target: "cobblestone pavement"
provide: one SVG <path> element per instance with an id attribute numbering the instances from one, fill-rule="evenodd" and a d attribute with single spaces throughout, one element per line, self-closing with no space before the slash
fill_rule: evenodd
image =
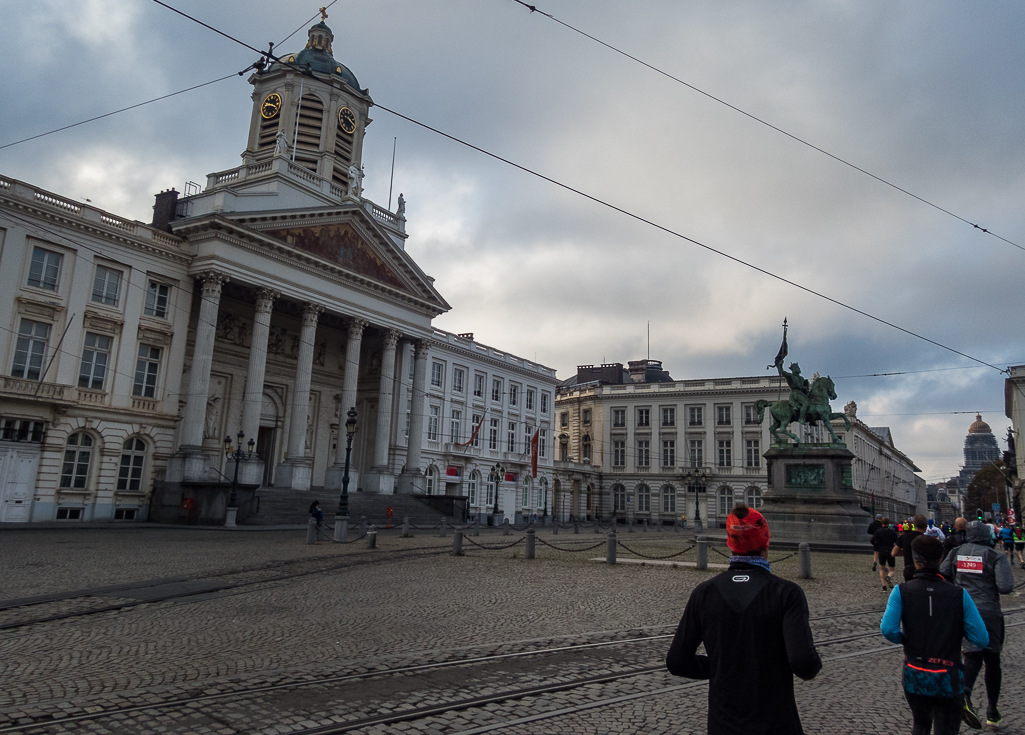
<path id="1" fill-rule="evenodd" d="M 713 573 L 684 566 L 622 565 L 611 567 L 591 561 L 602 549 L 584 550 L 604 540 L 604 534 L 541 531 L 538 537 L 567 551 L 537 543 L 537 560 L 525 560 L 523 542 L 502 550 L 483 550 L 469 541 L 496 547 L 517 541 L 524 534 L 492 532 L 466 538 L 462 558 L 446 553 L 453 541 L 426 530 L 407 540 L 383 531 L 375 551 L 364 543 L 306 545 L 304 532 L 243 532 L 135 527 L 126 529 L 3 530 L 0 541 L 0 734 L 53 718 L 144 706 L 149 708 L 33 727 L 33 733 L 289 733 L 442 704 L 456 709 L 408 721 L 370 725 L 352 731 L 366 733 L 517 733 L 703 733 L 707 709 L 705 684 L 676 679 L 659 667 L 690 590 Z M 825 667 L 816 680 L 795 685 L 802 718 L 808 733 L 895 733 L 911 731 L 899 679 L 899 655 L 877 632 L 885 598 L 867 556 L 813 554 L 813 580 L 798 580 L 807 593 Z M 1003 731 L 1025 732 L 1020 673 L 1025 665 L 1025 596 L 1004 597 L 1009 627 L 1004 657 Z M 693 544 L 689 534 L 637 533 L 624 540 L 638 554 L 666 557 Z M 567 689 L 472 706 L 460 701 L 559 682 Z M 796 580 L 798 559 L 789 557 L 773 566 L 776 574 Z M 3 601 L 36 596 L 55 598 L 27 607 L 3 608 Z M 513 653 L 601 644 L 525 657 Z M 621 678 L 577 686 L 573 683 L 599 675 Z M 61 594 L 93 588 L 87 598 Z M 694 561 L 695 550 L 673 559 Z M 985 700 L 980 680 L 974 700 Z M 466 661 L 496 654 L 507 658 Z"/>

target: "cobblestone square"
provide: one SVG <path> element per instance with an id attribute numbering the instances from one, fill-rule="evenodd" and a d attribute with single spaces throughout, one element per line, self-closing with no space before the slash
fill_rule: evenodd
<path id="1" fill-rule="evenodd" d="M 382 531 L 373 551 L 365 543 L 306 545 L 303 531 L 235 531 L 136 527 L 11 530 L 0 532 L 0 556 L 6 564 L 0 583 L 0 733 L 330 733 L 703 733 L 708 689 L 701 683 L 670 677 L 662 660 L 691 588 L 717 571 L 696 571 L 693 550 L 677 557 L 679 564 L 603 564 L 592 560 L 604 554 L 604 534 L 538 531 L 537 559 L 525 560 L 521 533 L 488 532 L 464 538 L 464 556 L 452 556 L 452 537 L 425 530 L 403 540 L 396 531 Z M 899 682 L 900 653 L 877 633 L 885 598 L 867 555 L 812 553 L 813 579 L 798 580 L 797 559 L 778 549 L 773 572 L 799 582 L 808 596 L 816 640 L 825 665 L 815 680 L 795 684 L 803 723 L 808 733 L 909 733 L 910 717 Z M 1021 702 L 1023 600 L 1019 591 L 1003 599 L 1007 620 L 1002 707 L 1004 732 L 1025 732 L 1025 707 Z M 694 545 L 689 534 L 638 533 L 623 539 L 633 551 L 665 557 Z M 980 677 L 974 701 L 985 701 Z M 1015 570 L 1017 584 L 1025 583 L 1025 573 Z"/>

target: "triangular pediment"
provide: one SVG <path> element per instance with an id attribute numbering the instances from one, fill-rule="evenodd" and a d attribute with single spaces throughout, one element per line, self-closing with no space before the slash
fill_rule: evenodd
<path id="1" fill-rule="evenodd" d="M 371 244 L 364 240 L 350 223 L 334 223 L 264 230 L 263 234 L 276 238 L 295 248 L 337 264 L 346 269 L 404 291 L 411 292 L 407 284 L 375 249 Z"/>

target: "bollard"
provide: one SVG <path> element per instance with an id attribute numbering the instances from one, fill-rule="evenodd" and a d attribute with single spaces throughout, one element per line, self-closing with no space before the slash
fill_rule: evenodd
<path id="1" fill-rule="evenodd" d="M 510 523 L 508 518 L 505 518 L 503 524 L 503 536 L 508 536 L 510 531 Z"/>
<path id="2" fill-rule="evenodd" d="M 580 530 L 579 525 L 579 520 L 575 520 L 574 523 L 574 534 L 579 534 Z"/>
<path id="3" fill-rule="evenodd" d="M 663 522 L 661 518 L 660 518 L 657 523 L 656 527 L 656 531 L 659 532 L 663 532 Z"/>
<path id="4" fill-rule="evenodd" d="M 478 515 L 474 522 L 474 527 L 473 536 L 479 537 L 480 533 L 480 519 Z"/>
<path id="5" fill-rule="evenodd" d="M 800 578 L 805 579 L 811 579 L 811 556 L 810 545 L 806 542 L 801 542 L 798 547 L 799 551 L 800 574 Z"/>
<path id="6" fill-rule="evenodd" d="M 454 534 L 453 545 L 453 555 L 457 556 L 461 556 L 464 554 L 463 549 L 463 530 L 456 529 Z"/>
<path id="7" fill-rule="evenodd" d="M 600 533 L 600 524 L 598 518 L 596 517 L 594 521 L 594 527 L 593 532 L 596 534 Z"/>
<path id="8" fill-rule="evenodd" d="M 673 529 L 674 533 L 679 533 L 679 522 L 674 520 L 674 524 Z"/>
<path id="9" fill-rule="evenodd" d="M 633 518 L 628 518 L 626 523 L 627 527 L 627 531 L 630 533 L 634 533 L 633 524 Z"/>
<path id="10" fill-rule="evenodd" d="M 557 518 L 553 520 L 553 535 L 558 535 L 559 529 L 559 522 Z"/>
<path id="11" fill-rule="evenodd" d="M 410 528 L 410 524 L 408 516 L 403 518 L 402 538 L 407 538 L 411 536 Z"/>
<path id="12" fill-rule="evenodd" d="M 705 536 L 699 536 L 697 539 L 697 555 L 696 568 L 699 570 L 707 570 L 708 559 L 707 540 Z"/>
<path id="13" fill-rule="evenodd" d="M 316 520 L 310 517 L 308 524 L 306 544 L 314 544 L 316 540 L 317 530 L 316 524 Z"/>
<path id="14" fill-rule="evenodd" d="M 367 527 L 366 516 L 361 516 L 360 521 L 360 536 L 363 536 L 367 531 Z"/>
<path id="15" fill-rule="evenodd" d="M 447 534 L 447 519 L 444 517 L 442 517 L 440 525 L 440 532 L 439 536 L 444 538 Z"/>
<path id="16" fill-rule="evenodd" d="M 535 529 L 531 526 L 526 530 L 525 553 L 525 559 L 535 559 Z"/>
<path id="17" fill-rule="evenodd" d="M 376 549 L 377 531 L 375 526 L 371 525 L 367 532 L 367 549 Z"/>
<path id="18" fill-rule="evenodd" d="M 642 531 L 646 533 L 648 530 L 648 520 L 649 519 L 645 518 L 643 520 L 643 524 Z"/>
<path id="19" fill-rule="evenodd" d="M 348 542 L 348 520 L 336 517 L 334 531 L 334 541 L 339 542 Z"/>
<path id="20" fill-rule="evenodd" d="M 617 545 L 615 529 L 614 528 L 607 534 L 607 546 L 606 563 L 610 565 L 616 565 L 616 545 Z"/>

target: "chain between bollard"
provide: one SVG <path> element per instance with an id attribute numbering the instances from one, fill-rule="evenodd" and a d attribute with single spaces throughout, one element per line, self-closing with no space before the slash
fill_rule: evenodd
<path id="1" fill-rule="evenodd" d="M 464 537 L 464 540 L 479 548 L 487 550 L 501 550 L 510 548 L 524 541 L 526 537 L 521 537 L 512 543 L 501 545 L 488 545 L 477 543 L 470 538 Z"/>
<path id="2" fill-rule="evenodd" d="M 655 556 L 647 555 L 629 548 L 621 542 L 618 542 L 618 545 L 628 552 L 636 555 L 645 559 L 658 560 L 668 559 L 680 556 L 696 548 L 697 544 L 695 544 L 679 552 L 665 556 Z"/>
<path id="3" fill-rule="evenodd" d="M 591 551 L 603 545 L 606 541 L 601 541 L 595 545 L 582 548 L 572 548 L 556 546 L 539 537 L 536 540 L 544 545 L 557 550 L 567 552 L 582 552 Z"/>

